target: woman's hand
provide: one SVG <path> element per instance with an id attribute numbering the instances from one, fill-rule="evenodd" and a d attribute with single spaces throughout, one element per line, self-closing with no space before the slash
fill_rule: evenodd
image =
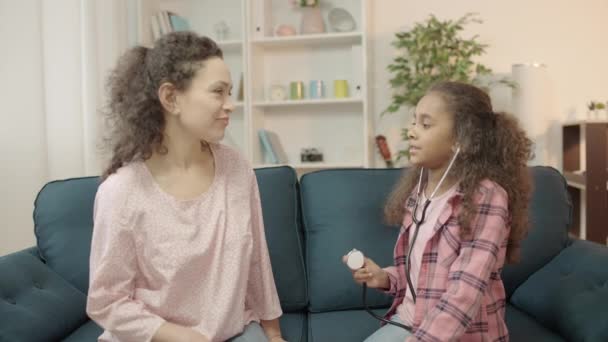
<path id="1" fill-rule="evenodd" d="M 210 340 L 203 335 L 193 329 L 175 324 L 167 322 L 165 322 L 157 331 L 153 337 L 152 342 L 178 341 L 183 342 L 210 342 Z"/>
<path id="2" fill-rule="evenodd" d="M 264 332 L 267 337 L 269 342 L 286 342 L 282 337 L 280 328 L 279 319 L 277 318 L 270 320 L 260 320 L 260 324 Z"/>
<path id="3" fill-rule="evenodd" d="M 210 342 L 210 340 L 203 335 L 191 329 L 188 330 L 190 330 L 187 334 L 188 336 L 186 341 L 191 342 Z"/>
<path id="4" fill-rule="evenodd" d="M 390 281 L 387 272 L 381 268 L 372 260 L 366 257 L 363 267 L 355 271 L 351 271 L 353 276 L 354 281 L 358 284 L 366 283 L 368 288 L 374 288 L 386 290 L 390 289 Z M 343 256 L 342 260 L 345 264 L 348 256 Z"/>

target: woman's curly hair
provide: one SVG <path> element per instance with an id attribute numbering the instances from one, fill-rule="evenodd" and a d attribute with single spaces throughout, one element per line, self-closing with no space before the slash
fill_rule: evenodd
<path id="1" fill-rule="evenodd" d="M 109 163 L 101 176 L 104 180 L 124 164 L 136 160 L 147 160 L 155 150 L 165 154 L 166 148 L 162 146 L 165 123 L 164 111 L 157 94 L 161 83 L 170 82 L 179 90 L 186 90 L 196 73 L 203 66 L 205 61 L 211 58 L 223 58 L 223 53 L 214 41 L 191 32 L 172 32 L 157 40 L 152 48 L 140 46 L 131 48 L 121 57 L 107 80 L 108 103 L 104 113 L 107 129 L 102 148 L 107 149 L 111 157 Z"/>
<path id="2" fill-rule="evenodd" d="M 459 216 L 463 237 L 471 235 L 471 222 L 474 218 L 476 210 L 474 197 L 481 181 L 487 179 L 494 181 L 504 188 L 507 193 L 511 228 L 507 249 L 507 262 L 511 263 L 519 261 L 521 240 L 526 236 L 529 227 L 528 206 L 531 193 L 531 177 L 526 163 L 530 159 L 532 143 L 514 117 L 508 114 L 493 112 L 491 100 L 487 93 L 475 86 L 458 82 L 441 82 L 430 88 L 427 92 L 439 95 L 445 103 L 447 110 L 454 115 L 454 125 L 456 140 L 460 145 L 461 150 L 450 172 L 460 183 L 460 187 L 464 194 L 463 201 L 463 208 Z M 385 207 L 385 218 L 391 225 L 401 225 L 405 212 L 405 202 L 416 186 L 420 172 L 420 167 L 410 169 L 398 184 L 389 198 Z"/>

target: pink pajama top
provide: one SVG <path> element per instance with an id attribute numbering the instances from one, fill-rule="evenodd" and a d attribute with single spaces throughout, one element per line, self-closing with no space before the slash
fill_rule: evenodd
<path id="1" fill-rule="evenodd" d="M 255 175 L 248 163 L 237 152 L 226 146 L 215 144 L 212 148 L 215 164 L 215 177 L 208 190 L 194 199 L 180 200 L 162 191 L 143 162 L 134 162 L 124 166 L 105 180 L 100 186 L 95 199 L 94 224 L 90 261 L 90 283 L 87 306 L 87 314 L 105 330 L 99 341 L 149 341 L 160 326 L 166 321 L 195 329 L 213 341 L 223 341 L 240 333 L 249 322 L 279 318 L 282 313 L 273 277 L 265 236 L 258 187 Z"/>

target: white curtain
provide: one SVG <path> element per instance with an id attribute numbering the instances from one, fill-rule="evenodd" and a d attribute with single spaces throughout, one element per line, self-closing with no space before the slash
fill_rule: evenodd
<path id="1" fill-rule="evenodd" d="M 43 1 L 41 14 L 43 54 L 44 104 L 46 124 L 47 168 L 47 176 L 48 180 L 90 175 L 97 175 L 101 172 L 102 162 L 99 152 L 99 145 L 102 123 L 99 111 L 105 100 L 104 85 L 107 74 L 118 58 L 128 46 L 129 32 L 127 23 L 129 2 L 122 0 L 59 0 Z"/>
<path id="2" fill-rule="evenodd" d="M 36 194 L 45 183 L 52 180 L 100 174 L 102 165 L 98 151 L 101 122 L 97 111 L 104 102 L 104 83 L 108 71 L 133 39 L 135 30 L 127 24 L 127 17 L 133 18 L 133 0 L 0 0 L 0 40 L 3 44 L 0 60 L 0 73 L 3 81 L 0 85 L 0 101 L 3 106 L 2 114 L 3 123 L 0 128 L 0 215 L 2 222 L 0 229 L 0 256 L 36 244 L 33 232 L 32 209 Z"/>

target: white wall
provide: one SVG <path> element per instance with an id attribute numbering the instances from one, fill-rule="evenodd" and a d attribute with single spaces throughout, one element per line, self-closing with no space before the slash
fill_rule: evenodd
<path id="1" fill-rule="evenodd" d="M 2 123 L 0 127 L 0 255 L 33 245 L 35 240 L 33 235 L 32 216 L 33 202 L 38 191 L 46 179 L 46 133 L 43 109 L 43 83 L 40 16 L 41 10 L 40 0 L 28 0 L 20 1 L 0 0 L 0 42 L 2 49 L 0 56 L 0 74 L 2 78 L 0 85 L 0 98 Z"/>
<path id="2" fill-rule="evenodd" d="M 386 70 L 394 55 L 394 49 L 390 44 L 396 31 L 403 27 L 410 27 L 416 22 L 424 20 L 432 13 L 441 19 L 456 19 L 468 12 L 478 12 L 484 24 L 471 24 L 464 35 L 479 34 L 481 41 L 490 45 L 486 54 L 479 60 L 499 73 L 511 73 L 511 64 L 538 61 L 547 65 L 554 93 L 553 111 L 547 115 L 552 119 L 549 140 L 551 144 L 549 153 L 551 166 L 561 167 L 561 122 L 567 119 L 584 118 L 586 114 L 585 104 L 591 100 L 608 100 L 608 45 L 605 40 L 608 29 L 608 0 L 584 0 L 577 2 L 566 0 L 539 0 L 529 1 L 521 0 L 503 1 L 469 0 L 452 1 L 444 0 L 410 1 L 400 0 L 375 0 L 374 4 L 373 23 L 374 27 L 373 56 L 374 87 L 373 92 L 375 113 L 380 113 L 390 104 L 390 90 L 387 85 L 391 75 Z M 393 150 L 399 146 L 399 124 L 407 122 L 406 115 L 389 114 L 377 122 L 376 133 L 386 135 Z M 508 99 L 510 91 L 498 89 L 495 97 L 497 109 L 510 110 L 510 102 L 505 100 L 505 91 Z"/>

